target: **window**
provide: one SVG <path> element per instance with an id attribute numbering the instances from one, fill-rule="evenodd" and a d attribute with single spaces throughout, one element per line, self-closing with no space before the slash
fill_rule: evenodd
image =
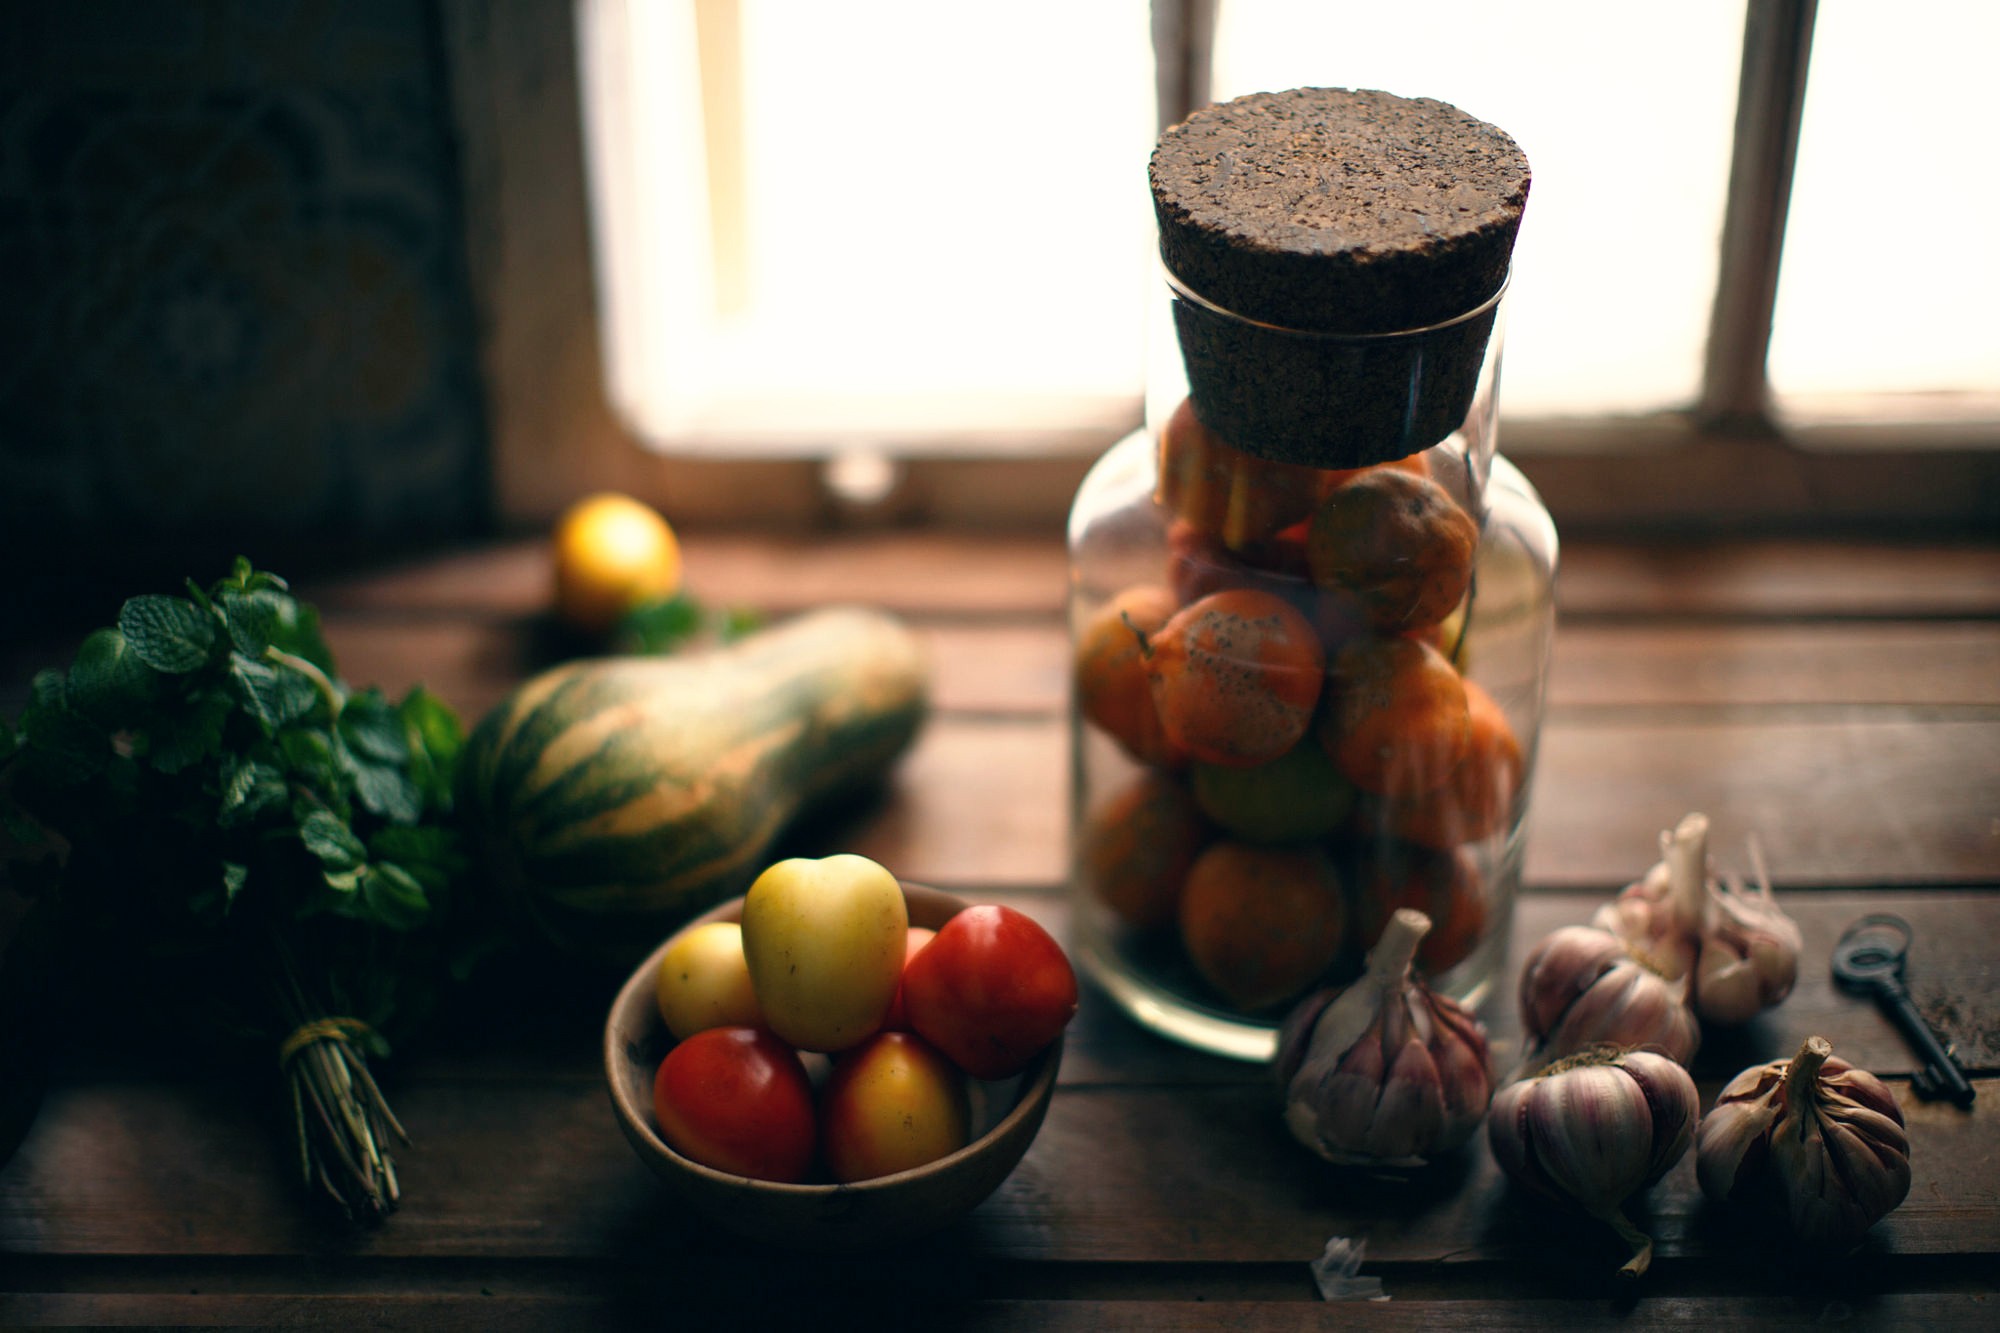
<path id="1" fill-rule="evenodd" d="M 573 29 L 560 33 L 545 19 L 451 7 L 473 160 L 497 159 L 497 223 L 573 207 L 592 239 L 607 349 L 562 422 L 545 394 L 499 414 L 502 509 L 525 519 L 590 483 L 651 479 L 703 514 L 824 516 L 823 458 L 857 450 L 895 458 L 888 475 L 921 481 L 920 517 L 1056 520 L 1090 458 L 1136 420 L 1142 311 L 1154 283 L 1143 167 L 1161 115 L 1259 87 L 1338 82 L 1443 98 L 1510 129 L 1537 169 L 1510 302 L 1501 446 L 1522 462 L 1564 525 L 1991 524 L 2000 473 L 2000 261 L 1984 238 L 1997 207 L 1979 65 L 2000 21 L 1980 0 L 1821 8 L 1807 0 L 1692 0 L 1669 10 L 1558 0 L 1515 6 L 1437 0 L 1414 30 L 1405 12 L 1343 0 L 1029 0 L 999 9 L 893 0 L 579 0 Z M 498 342 L 529 375 L 543 374 L 559 326 L 566 374 L 595 354 L 597 304 L 546 247 L 509 268 L 491 314 Z M 1040 163 L 1062 205 L 1068 255 L 1030 257 L 1016 219 L 984 217 L 998 147 L 1064 134 L 1072 175 Z M 548 160 L 577 105 L 587 105 L 593 177 L 569 198 L 546 188 Z M 873 150 L 880 190 L 850 194 L 842 149 Z M 507 180 L 506 163 L 532 150 L 539 171 Z M 932 228 L 905 236 L 888 223 L 923 217 Z M 576 63 L 558 80 L 550 51 Z"/>
<path id="2" fill-rule="evenodd" d="M 1001 8 L 907 0 L 848 0 L 824 5 L 773 0 L 590 0 L 581 9 L 599 202 L 597 226 L 615 397 L 645 441 L 681 451 L 768 454 L 862 448 L 903 452 L 1048 450 L 1085 435 L 1113 438 L 1133 425 L 1141 390 L 1149 215 L 1142 166 L 1156 130 L 1146 0 L 1017 0 Z"/>

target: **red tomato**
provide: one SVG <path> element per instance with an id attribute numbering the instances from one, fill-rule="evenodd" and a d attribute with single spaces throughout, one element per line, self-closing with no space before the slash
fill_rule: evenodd
<path id="1" fill-rule="evenodd" d="M 1005 906 L 984 905 L 965 908 L 947 922 L 932 941 L 905 966 L 903 992 L 910 1027 L 967 1072 L 984 1080 L 1015 1074 L 1061 1033 L 1079 1006 L 1076 976 L 1060 945 L 1030 917 Z"/>
<path id="2" fill-rule="evenodd" d="M 965 1075 L 928 1043 L 911 1032 L 881 1032 L 854 1051 L 839 1056 L 821 1095 L 822 1150 L 833 1179 L 845 1183 L 875 1178 L 920 1166 L 955 1152 L 969 1141 L 970 1107 Z"/>
<path id="3" fill-rule="evenodd" d="M 900 983 L 888 1011 L 880 1027 L 884 1031 L 898 1030 L 909 1031 L 905 1002 Z M 936 932 L 927 928 L 911 926 L 906 933 L 905 970 L 909 962 L 934 936 Z"/>
<path id="4" fill-rule="evenodd" d="M 661 1063 L 654 1084 L 655 1116 L 664 1139 L 681 1154 L 717 1170 L 760 1179 L 793 1183 L 804 1180 L 813 1162 L 817 1129 L 810 1081 L 797 1053 L 767 1031 L 745 1027 L 719 1027 L 698 1032 L 677 1044 Z"/>

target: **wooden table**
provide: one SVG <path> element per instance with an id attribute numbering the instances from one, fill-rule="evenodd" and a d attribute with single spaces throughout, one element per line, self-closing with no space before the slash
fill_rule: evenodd
<path id="1" fill-rule="evenodd" d="M 1263 1069 L 1204 1056 L 1152 1038 L 1087 991 L 1046 1127 L 1016 1174 L 966 1221 L 921 1244 L 834 1261 L 758 1252 L 678 1216 L 615 1129 L 596 1057 L 606 989 L 521 1003 L 449 1048 L 412 1052 L 384 1069 L 417 1144 L 402 1157 L 406 1204 L 380 1229 L 355 1232 L 303 1206 L 285 1180 L 282 1142 L 251 1108 L 256 1090 L 76 1050 L 62 1060 L 31 1135 L 0 1175 L 0 1322 L 478 1327 L 751 1326 L 774 1315 L 918 1327 L 1295 1328 L 1355 1320 L 1423 1327 L 1758 1320 L 1894 1327 L 2000 1323 L 2000 622 L 2000 546 L 1874 547 L 1815 542 L 1650 547 L 1570 542 L 1561 582 L 1562 620 L 1513 957 L 1554 925 L 1578 920 L 1652 859 L 1657 832 L 1691 809 L 1709 812 L 1725 855 L 1755 830 L 1808 951 L 1789 1002 L 1743 1032 L 1707 1043 L 1695 1068 L 1705 1101 L 1730 1074 L 1823 1033 L 1842 1055 L 1891 1077 L 1910 1121 L 1915 1186 L 1857 1256 L 1825 1274 L 1784 1266 L 1762 1234 L 1702 1202 L 1688 1158 L 1649 1195 L 1659 1258 L 1636 1290 L 1612 1283 L 1612 1250 L 1596 1230 L 1508 1190 L 1482 1145 L 1416 1181 L 1369 1180 L 1319 1165 L 1281 1133 Z M 884 801 L 839 836 L 908 878 L 1021 907 L 1060 931 L 1066 826 L 1064 556 L 1056 538 L 903 534 L 798 541 L 729 534 L 690 538 L 687 565 L 702 597 L 781 613 L 840 599 L 904 612 L 934 650 L 937 713 Z M 544 583 L 540 547 L 523 541 L 310 586 L 346 677 L 399 690 L 421 679 L 472 719 L 532 668 Z M 1917 930 L 1908 976 L 1919 1003 L 1958 1044 L 1981 1094 L 1970 1113 L 1913 1096 L 1913 1057 L 1874 1009 L 1833 989 L 1824 963 L 1833 937 L 1855 915 L 1898 910 Z M 1388 1302 L 1334 1307 L 1321 1303 L 1307 1265 L 1335 1235 L 1360 1239 Z M 1519 1047 L 1510 972 L 1486 1015 L 1503 1058 Z M 10 712 L 34 662 L 25 648 L 5 665 Z"/>

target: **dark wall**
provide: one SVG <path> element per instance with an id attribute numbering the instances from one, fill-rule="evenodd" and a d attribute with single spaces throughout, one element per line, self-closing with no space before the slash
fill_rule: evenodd
<path id="1" fill-rule="evenodd" d="M 266 565 L 324 554 L 419 546 L 480 531 L 485 520 L 484 436 L 446 74 L 436 8 L 424 0 L 130 0 L 0 4 L 0 542 L 79 562 L 116 563 L 127 550 L 190 565 L 161 573 L 212 578 L 213 562 L 239 550 Z"/>

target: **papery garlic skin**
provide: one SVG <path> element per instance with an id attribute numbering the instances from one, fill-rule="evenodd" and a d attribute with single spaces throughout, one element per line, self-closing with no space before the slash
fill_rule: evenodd
<path id="1" fill-rule="evenodd" d="M 1796 924 L 1776 905 L 1753 840 L 1750 853 L 1758 862 L 1759 887 L 1753 892 L 1733 878 L 1724 880 L 1711 873 L 1707 851 L 1709 820 L 1699 812 L 1686 815 L 1674 829 L 1660 834 L 1661 860 L 1594 915 L 1592 924 L 1616 935 L 1638 961 L 1669 980 L 1687 979 L 1686 1003 L 1700 1019 L 1719 1026 L 1738 1026 L 1786 998 L 1795 983 L 1802 938 Z"/>
<path id="2" fill-rule="evenodd" d="M 1625 1201 L 1657 1181 L 1685 1154 L 1694 1140 L 1700 1102 L 1691 1077 L 1682 1066 L 1657 1053 L 1600 1047 L 1555 1063 L 1505 1087 L 1494 1095 L 1487 1119 L 1489 1141 L 1497 1163 L 1511 1180 L 1557 1202 L 1572 1205 L 1612 1226 L 1634 1249 L 1620 1273 L 1635 1278 L 1649 1267 L 1653 1243 L 1621 1214 Z"/>
<path id="3" fill-rule="evenodd" d="M 1795 1058 L 1746 1069 L 1728 1084 L 1701 1125 L 1697 1140 L 1697 1176 L 1704 1193 L 1719 1202 L 1745 1203 L 1786 1217 L 1794 1237 L 1810 1249 L 1842 1253 L 1858 1244 L 1871 1226 L 1903 1201 L 1910 1188 L 1909 1144 L 1901 1111 L 1888 1087 L 1873 1075 L 1831 1055 L 1831 1044 L 1818 1036 L 1808 1038 Z"/>
<path id="4" fill-rule="evenodd" d="M 1418 944 L 1430 927 L 1429 917 L 1410 909 L 1398 909 L 1370 954 L 1363 976 L 1341 991 L 1321 991 L 1297 1005 L 1281 1029 L 1275 1071 L 1284 1095 L 1284 1121 L 1295 1138 L 1327 1160 L 1341 1164 L 1420 1165 L 1470 1139 L 1486 1111 L 1491 1092 L 1490 1054 L 1483 1026 L 1461 1005 L 1429 990 L 1410 968 Z"/>
<path id="5" fill-rule="evenodd" d="M 1701 1018 L 1722 1026 L 1740 1025 L 1787 998 L 1795 983 L 1803 939 L 1798 925 L 1777 906 L 1760 862 L 1758 887 L 1751 891 L 1732 879 L 1719 886 L 1710 886 L 1706 899 L 1706 914 L 1693 983 L 1692 1006 Z"/>
<path id="6" fill-rule="evenodd" d="M 1630 952 L 1652 970 L 1670 980 L 1678 980 L 1694 971 L 1705 910 L 1707 818 L 1697 812 L 1685 816 L 1675 828 L 1660 835 L 1661 860 L 1594 914 L 1592 924 L 1616 934 Z"/>
<path id="7" fill-rule="evenodd" d="M 1685 983 L 1664 978 L 1632 956 L 1618 936 L 1593 926 L 1570 926 L 1557 929 L 1539 943 L 1525 962 L 1519 991 L 1523 1024 L 1539 1063 L 1559 1059 L 1600 1044 L 1656 1051 L 1685 1066 L 1700 1045 L 1700 1024 L 1685 1003 Z"/>

